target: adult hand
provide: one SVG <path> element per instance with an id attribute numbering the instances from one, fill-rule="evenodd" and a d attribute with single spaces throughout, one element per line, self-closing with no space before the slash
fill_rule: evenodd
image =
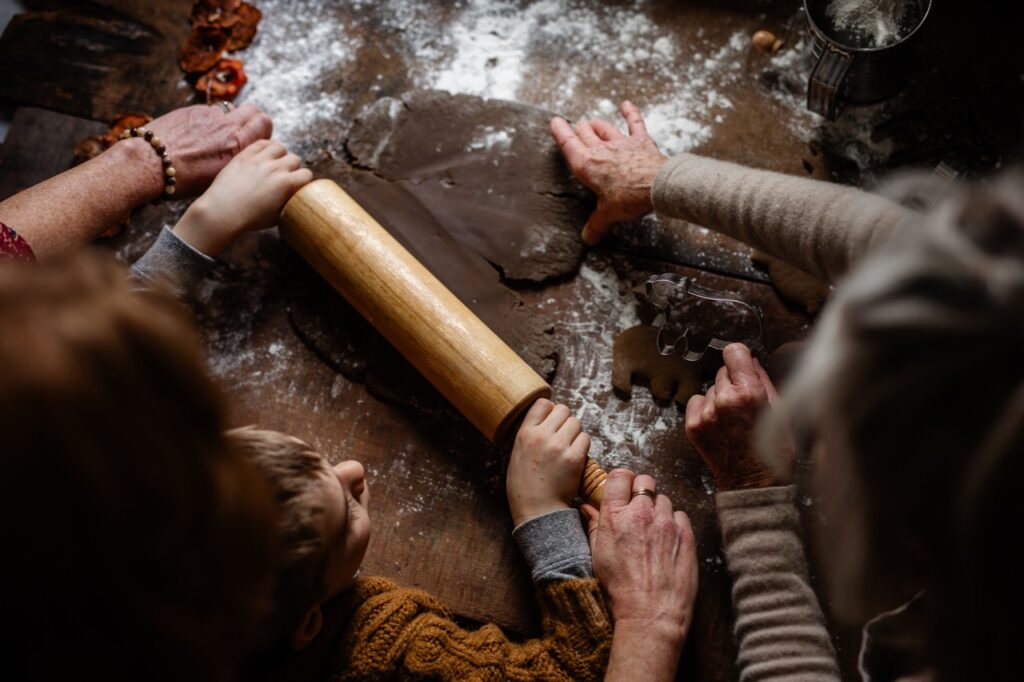
<path id="1" fill-rule="evenodd" d="M 583 432 L 581 424 L 565 405 L 557 405 L 546 399 L 538 399 L 528 412 L 517 434 L 507 473 L 506 486 L 513 523 L 517 526 L 531 519 L 556 510 L 569 508 L 578 492 L 586 458 L 591 443 L 589 435 Z"/>
<path id="2" fill-rule="evenodd" d="M 664 636 L 670 645 L 681 649 L 691 624 L 698 582 L 698 569 L 694 536 L 688 516 L 683 511 L 674 511 L 668 497 L 659 494 L 654 501 L 645 495 L 632 496 L 632 491 L 645 489 L 656 492 L 656 480 L 646 475 L 635 476 L 627 469 L 614 469 L 608 476 L 600 512 L 588 504 L 582 507 L 590 522 L 588 529 L 592 549 L 594 572 L 605 589 L 617 631 L 622 625 L 646 633 L 647 637 Z"/>
<path id="3" fill-rule="evenodd" d="M 272 119 L 255 105 L 246 104 L 228 113 L 220 106 L 197 105 L 174 110 L 152 121 L 148 126 L 167 148 L 177 174 L 175 198 L 190 198 L 202 193 L 231 159 L 255 141 L 269 138 L 272 132 Z M 156 156 L 149 152 L 150 157 Z"/>
<path id="4" fill-rule="evenodd" d="M 775 402 L 778 396 L 775 388 L 764 369 L 743 344 L 731 344 L 723 350 L 724 366 L 719 370 L 714 386 L 708 390 L 706 396 L 693 395 L 687 404 L 685 421 L 687 436 L 708 465 L 720 490 L 776 486 L 775 476 L 758 458 L 754 443 L 754 434 L 757 418 L 764 407 Z"/>
<path id="5" fill-rule="evenodd" d="M 551 120 L 551 132 L 563 153 L 571 170 L 580 181 L 596 193 L 598 200 L 597 206 L 582 230 L 582 239 L 586 244 L 595 245 L 603 239 L 615 223 L 637 219 L 653 211 L 651 191 L 656 175 L 667 159 L 659 150 L 647 131 L 640 110 L 628 100 L 621 103 L 621 112 L 627 123 L 629 135 L 624 135 L 613 124 L 600 120 L 586 120 L 578 122 L 575 131 L 565 119 L 557 117 Z"/>
<path id="6" fill-rule="evenodd" d="M 276 224 L 284 206 L 296 191 L 313 179 L 311 170 L 302 167 L 300 159 L 280 144 L 266 140 L 260 140 L 247 147 L 226 165 L 209 188 L 188 210 L 174 229 L 176 234 L 197 249 L 210 256 L 215 256 L 242 233 L 270 228 Z"/>

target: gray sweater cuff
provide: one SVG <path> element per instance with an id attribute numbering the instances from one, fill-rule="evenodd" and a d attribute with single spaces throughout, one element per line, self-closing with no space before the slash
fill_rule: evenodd
<path id="1" fill-rule="evenodd" d="M 149 250 L 131 267 L 132 274 L 138 279 L 165 287 L 180 298 L 189 295 L 215 264 L 215 260 L 199 251 L 180 238 L 170 229 L 165 227 Z"/>
<path id="2" fill-rule="evenodd" d="M 794 505 L 796 490 L 794 485 L 781 486 L 725 491 L 716 494 L 716 506 L 719 511 L 749 509 L 753 509 L 778 505 Z M 790 508 L 786 507 L 786 512 Z"/>
<path id="3" fill-rule="evenodd" d="M 739 644 L 738 661 L 742 682 L 765 682 L 777 680 L 813 680 L 817 682 L 839 682 L 840 677 L 834 651 L 824 618 L 810 582 L 801 537 L 800 517 L 793 503 L 796 493 L 794 485 L 721 492 L 716 497 L 727 566 L 733 579 L 732 595 L 736 613 L 735 630 Z"/>
<path id="4" fill-rule="evenodd" d="M 548 513 L 525 522 L 514 529 L 513 534 L 530 568 L 533 581 L 537 583 L 568 579 L 593 578 L 591 553 L 588 539 L 583 529 L 578 510 L 566 509 Z"/>
<path id="5" fill-rule="evenodd" d="M 685 188 L 673 184 L 671 178 L 677 167 L 696 157 L 686 153 L 682 153 L 668 159 L 659 170 L 651 187 L 651 201 L 656 213 L 667 215 L 674 215 L 679 201 L 679 196 Z"/>

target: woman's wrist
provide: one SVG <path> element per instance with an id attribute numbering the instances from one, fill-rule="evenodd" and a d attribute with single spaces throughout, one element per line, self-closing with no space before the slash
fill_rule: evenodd
<path id="1" fill-rule="evenodd" d="M 615 618 L 615 633 L 620 634 L 624 638 L 644 637 L 663 646 L 681 650 L 687 638 L 689 627 L 689 622 L 681 622 L 677 619 L 647 619 L 633 618 L 621 619 Z"/>
<path id="2" fill-rule="evenodd" d="M 97 158 L 103 160 L 105 156 L 116 171 L 110 175 L 127 190 L 136 207 L 160 198 L 164 189 L 164 174 L 162 161 L 147 141 L 137 138 L 133 138 L 116 143 L 104 154 Z"/>
<path id="3" fill-rule="evenodd" d="M 741 475 L 736 475 L 716 480 L 716 484 L 719 491 L 741 490 L 774 487 L 780 485 L 780 483 L 772 472 L 766 471 L 760 471 Z"/>
<path id="4" fill-rule="evenodd" d="M 615 620 L 611 654 L 606 681 L 613 681 L 642 679 L 654 682 L 673 680 L 686 637 L 685 629 L 658 621 Z"/>
<path id="5" fill-rule="evenodd" d="M 641 202 L 647 214 L 654 211 L 653 192 L 656 179 L 660 171 L 668 160 L 665 156 L 659 154 L 649 156 L 640 167 L 637 172 L 638 188 L 638 198 Z"/>

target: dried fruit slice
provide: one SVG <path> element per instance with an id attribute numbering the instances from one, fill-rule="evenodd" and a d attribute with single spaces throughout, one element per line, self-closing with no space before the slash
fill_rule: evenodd
<path id="1" fill-rule="evenodd" d="M 105 151 L 109 146 L 106 142 L 104 136 L 94 136 L 83 139 L 74 149 L 74 160 L 73 165 L 78 165 L 94 158 Z"/>
<path id="2" fill-rule="evenodd" d="M 154 119 L 151 116 L 139 113 L 126 113 L 117 115 L 111 124 L 107 133 L 103 138 L 108 147 L 116 143 L 124 130 L 131 128 L 136 128 L 144 126 Z"/>
<path id="3" fill-rule="evenodd" d="M 210 27 L 228 29 L 240 20 L 235 12 L 241 4 L 241 0 L 199 0 L 193 5 L 191 17 L 192 28 L 203 27 Z"/>
<path id="4" fill-rule="evenodd" d="M 222 100 L 233 100 L 247 81 L 247 77 L 244 72 L 242 61 L 226 58 L 220 60 L 215 67 L 201 77 L 196 84 L 195 89 L 206 96 L 207 102 Z"/>
<path id="5" fill-rule="evenodd" d="M 250 45 L 256 34 L 262 15 L 261 11 L 252 5 L 243 2 L 235 11 L 238 20 L 231 28 L 229 41 L 227 47 L 227 51 L 237 51 Z"/>
<path id="6" fill-rule="evenodd" d="M 216 28 L 199 26 L 193 30 L 182 47 L 179 64 L 182 70 L 189 74 L 194 74 L 207 72 L 215 66 L 226 48 L 228 37 L 223 30 Z"/>
<path id="7" fill-rule="evenodd" d="M 105 134 L 91 137 L 82 140 L 74 149 L 74 165 L 78 165 L 99 155 L 118 141 L 122 132 L 129 128 L 144 126 L 151 121 L 152 117 L 145 114 L 136 113 L 118 114 L 113 121 Z"/>

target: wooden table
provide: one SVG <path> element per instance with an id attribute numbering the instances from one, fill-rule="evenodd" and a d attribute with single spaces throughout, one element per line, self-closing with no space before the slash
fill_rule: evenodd
<path id="1" fill-rule="evenodd" d="M 297 339 L 288 322 L 279 266 L 284 247 L 274 233 L 247 236 L 225 254 L 224 263 L 201 287 L 196 317 L 215 372 L 232 398 L 232 421 L 286 431 L 311 441 L 332 462 L 353 457 L 368 466 L 374 533 L 364 569 L 438 594 L 461 615 L 530 634 L 538 623 L 527 571 L 510 537 L 511 526 L 504 495 L 504 459 L 464 422 L 430 421 L 380 402 L 327 367 Z M 684 436 L 681 410 L 653 402 L 645 388 L 635 388 L 630 399 L 615 394 L 610 385 L 611 345 L 616 334 L 634 318 L 634 289 L 648 274 L 669 271 L 698 276 L 703 284 L 739 293 L 765 310 L 769 348 L 806 335 L 809 319 L 783 304 L 762 273 L 749 264 L 749 249 L 694 226 L 681 225 L 642 241 L 601 248 L 588 254 L 580 276 L 544 288 L 521 291 L 528 304 L 552 316 L 562 359 L 553 383 L 555 398 L 573 407 L 595 439 L 594 456 L 608 466 L 623 465 L 652 473 L 676 505 L 690 513 L 698 541 L 701 585 L 695 623 L 679 675 L 686 678 L 723 680 L 736 678 L 729 582 L 722 558 L 709 473 Z M 131 0 L 105 0 L 15 21 L 0 42 L 0 95 L 22 103 L 0 155 L 0 199 L 68 167 L 74 142 L 105 127 L 95 122 L 132 109 L 158 113 L 189 102 L 173 64 L 190 2 L 149 3 Z M 738 78 L 725 93 L 735 104 L 715 126 L 714 136 L 698 152 L 770 169 L 822 178 L 861 178 L 826 145 L 837 129 L 818 126 L 809 141 L 796 132 L 771 89 L 758 84 L 766 75 L 763 57 L 753 53 Z M 766 27 L 785 34 L 792 18 L 790 2 L 764 2 L 678 5 L 656 2 L 656 15 L 687 37 L 716 40 Z M 164 224 L 173 222 L 181 207 L 141 209 L 126 234 L 108 243 L 130 261 L 139 256 Z M 406 74 L 375 52 L 365 57 L 382 77 L 373 93 L 356 86 L 347 114 L 380 96 L 401 93 Z M 846 674 L 853 674 L 858 636 L 856 629 L 835 628 L 837 648 Z M 82 29 L 94 48 L 66 54 L 44 44 Z M 551 86 L 539 78 L 536 88 Z"/>
<path id="2" fill-rule="evenodd" d="M 478 621 L 495 622 L 526 635 L 537 630 L 537 618 L 528 572 L 510 536 L 511 525 L 504 493 L 505 454 L 490 447 L 466 421 L 427 420 L 377 401 L 361 384 L 349 382 L 326 366 L 296 337 L 290 325 L 276 265 L 285 246 L 272 234 L 247 236 L 224 256 L 225 262 L 203 286 L 196 316 L 214 369 L 232 400 L 232 422 L 286 431 L 308 440 L 333 462 L 351 458 L 365 463 L 371 487 L 373 535 L 364 570 L 436 593 L 462 615 Z M 528 304 L 556 317 L 555 333 L 561 355 L 553 386 L 555 399 L 569 404 L 595 438 L 593 455 L 608 466 L 626 466 L 655 475 L 660 489 L 690 514 L 699 545 L 701 587 L 697 619 L 683 667 L 705 680 L 735 677 L 729 582 L 721 554 L 709 474 L 684 435 L 681 409 L 655 403 L 646 388 L 636 386 L 630 399 L 615 394 L 610 384 L 611 346 L 623 320 L 632 320 L 637 303 L 633 289 L 649 275 L 668 271 L 698 276 L 705 285 L 739 292 L 764 309 L 770 346 L 802 337 L 807 328 L 806 318 L 786 308 L 769 284 L 719 275 L 614 251 L 596 251 L 587 256 L 581 276 L 541 289 L 521 292 Z M 0 197 L 60 171 L 68 165 L 73 141 L 104 126 L 36 109 L 19 109 L 0 164 Z M 146 207 L 137 216 L 126 234 L 110 243 L 130 260 L 138 256 L 174 211 Z"/>

